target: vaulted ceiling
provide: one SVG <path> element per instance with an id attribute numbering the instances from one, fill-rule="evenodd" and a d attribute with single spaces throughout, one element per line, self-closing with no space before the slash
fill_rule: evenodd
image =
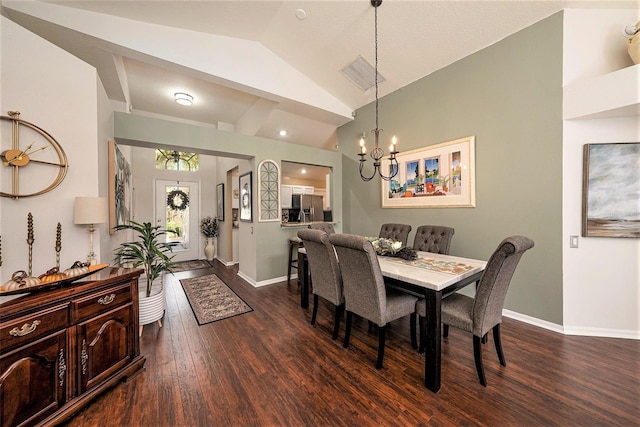
<path id="1" fill-rule="evenodd" d="M 362 90 L 340 72 L 360 57 L 374 65 L 374 9 L 368 0 L 348 1 L 99 1 L 69 1 L 2 1 L 3 15 L 96 67 L 110 99 L 124 111 L 160 117 L 169 117 L 241 133 L 333 150 L 337 143 L 337 127 L 351 120 L 353 111 L 375 100 L 375 88 Z M 378 84 L 381 97 L 502 39 L 564 8 L 640 8 L 639 1 L 594 0 L 422 1 L 385 0 L 378 10 L 378 72 L 385 79 Z M 187 107 L 176 104 L 172 96 L 179 90 L 194 96 L 194 105 Z M 280 137 L 281 128 L 289 133 Z"/>

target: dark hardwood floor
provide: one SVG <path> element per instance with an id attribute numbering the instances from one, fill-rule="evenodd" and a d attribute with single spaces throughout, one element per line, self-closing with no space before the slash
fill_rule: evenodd
<path id="1" fill-rule="evenodd" d="M 442 390 L 435 395 L 423 386 L 423 357 L 410 348 L 408 320 L 394 322 L 389 330 L 383 370 L 375 370 L 377 335 L 362 319 L 354 320 L 350 348 L 343 349 L 344 321 L 338 341 L 331 341 L 332 315 L 328 304 L 321 305 L 315 327 L 310 325 L 311 309 L 300 309 L 298 285 L 282 283 L 255 289 L 236 275 L 237 269 L 218 265 L 213 268 L 180 273 L 169 277 L 166 315 L 161 329 L 156 324 L 145 326 L 140 349 L 147 359 L 145 372 L 105 393 L 67 422 L 68 426 L 393 426 L 441 425 L 532 426 L 640 426 L 640 341 L 617 339 L 565 336 L 506 318 L 501 329 L 507 366 L 500 367 L 491 337 L 483 349 L 488 388 L 479 384 L 474 366 L 471 336 L 453 328 L 443 343 Z M 201 326 L 196 321 L 178 279 L 215 273 L 253 308 L 253 312 Z"/>

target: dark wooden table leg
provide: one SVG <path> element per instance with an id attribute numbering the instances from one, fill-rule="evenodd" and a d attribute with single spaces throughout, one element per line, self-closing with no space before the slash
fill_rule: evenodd
<path id="1" fill-rule="evenodd" d="M 309 287 L 308 260 L 306 254 L 298 253 L 298 278 L 301 282 L 301 308 L 308 308 L 309 304 Z"/>
<path id="2" fill-rule="evenodd" d="M 426 328 L 425 369 L 425 386 L 430 390 L 434 392 L 439 392 L 441 385 L 441 310 L 442 292 L 428 290 L 425 292 L 426 312 Z"/>

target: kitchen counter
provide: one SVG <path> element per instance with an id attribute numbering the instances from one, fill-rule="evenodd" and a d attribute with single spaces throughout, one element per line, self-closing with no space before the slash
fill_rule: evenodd
<path id="1" fill-rule="evenodd" d="M 312 222 L 293 222 L 281 223 L 281 227 L 284 228 L 307 228 L 309 225 L 314 224 L 321 223 L 325 223 L 327 222 L 335 225 L 336 223 L 337 222 L 325 221 L 314 221 Z"/>

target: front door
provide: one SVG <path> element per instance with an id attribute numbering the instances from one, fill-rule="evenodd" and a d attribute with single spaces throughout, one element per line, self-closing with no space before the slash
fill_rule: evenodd
<path id="1" fill-rule="evenodd" d="M 156 224 L 167 231 L 165 237 L 167 243 L 173 243 L 173 261 L 182 261 L 198 259 L 200 254 L 199 211 L 199 182 L 156 180 Z"/>

